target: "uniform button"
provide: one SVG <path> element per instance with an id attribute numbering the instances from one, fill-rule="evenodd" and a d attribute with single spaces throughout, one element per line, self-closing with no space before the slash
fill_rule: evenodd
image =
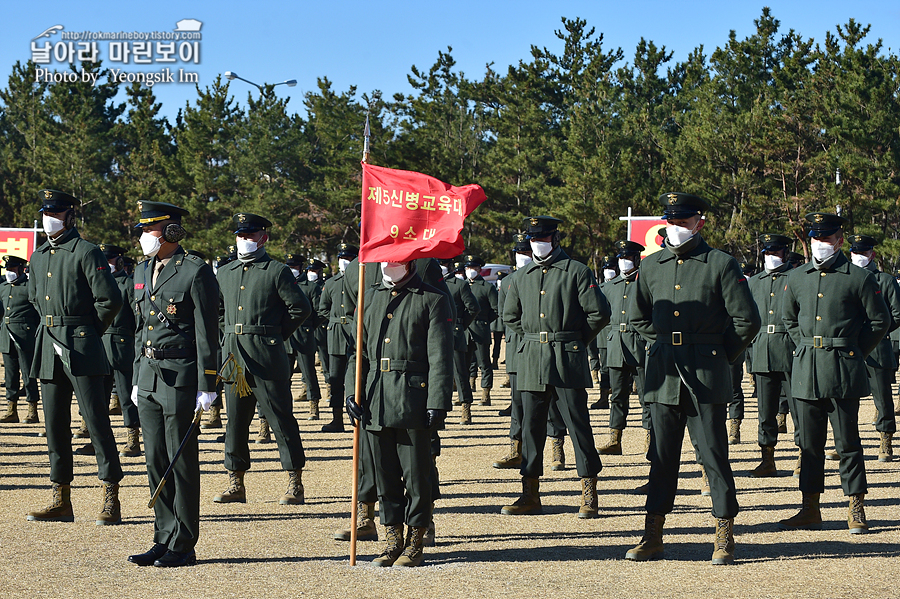
<path id="1" fill-rule="evenodd" d="M 47 275 L 48 278 L 52 276 L 52 273 L 50 272 L 48 272 Z"/>
<path id="2" fill-rule="evenodd" d="M 852 351 L 850 351 L 849 354 L 849 356 L 852 356 L 850 357 L 854 356 L 854 352 Z"/>
<path id="3" fill-rule="evenodd" d="M 682 265 L 684 263 L 683 259 L 680 259 L 676 262 L 680 265 Z"/>
<path id="4" fill-rule="evenodd" d="M 344 308 L 344 306 L 342 303 L 340 307 Z"/>
<path id="5" fill-rule="evenodd" d="M 544 313 L 540 313 L 540 318 L 544 318 L 545 316 L 545 314 Z"/>
<path id="6" fill-rule="evenodd" d="M 48 301 L 50 300 L 50 298 L 48 294 L 46 297 L 45 295 L 45 300 Z"/>
<path id="7" fill-rule="evenodd" d="M 821 321 L 822 320 L 821 316 L 817 315 L 816 318 L 817 321 Z"/>
<path id="8" fill-rule="evenodd" d="M 627 295 L 623 295 L 623 299 L 627 299 Z"/>
<path id="9" fill-rule="evenodd" d="M 770 295 L 770 297 L 774 297 L 775 296 L 774 292 L 771 292 Z"/>
<path id="10" fill-rule="evenodd" d="M 573 347 L 574 350 L 578 350 L 578 346 L 576 345 L 574 346 Z"/>
<path id="11" fill-rule="evenodd" d="M 621 311 L 622 314 L 626 314 L 626 311 L 624 310 Z M 677 316 L 677 311 L 676 314 Z"/>
<path id="12" fill-rule="evenodd" d="M 156 297 L 155 299 L 155 295 L 151 295 L 151 301 L 155 301 Z"/>
<path id="13" fill-rule="evenodd" d="M 83 337 L 85 335 L 84 331 L 82 331 L 78 334 Z"/>
<path id="14" fill-rule="evenodd" d="M 541 295 L 545 295 L 546 291 L 545 293 L 545 290 L 541 290 L 540 293 Z"/>
<path id="15" fill-rule="evenodd" d="M 146 343 L 147 346 L 150 346 L 151 345 L 151 341 L 149 339 Z"/>
<path id="16" fill-rule="evenodd" d="M 242 290 L 246 289 L 245 288 L 245 286 L 241 285 L 240 288 Z"/>
<path id="17" fill-rule="evenodd" d="M 390 338 L 385 338 L 384 343 L 390 343 Z"/>
<path id="18" fill-rule="evenodd" d="M 777 278 L 778 277 L 774 276 L 773 275 L 772 280 L 776 280 Z"/>
<path id="19" fill-rule="evenodd" d="M 822 272 L 821 274 L 820 272 L 820 276 L 822 277 L 825 277 L 827 273 Z"/>
<path id="20" fill-rule="evenodd" d="M 242 306 L 238 306 L 238 309 L 239 311 L 243 309 Z"/>
<path id="21" fill-rule="evenodd" d="M 717 355 L 717 350 L 712 350 L 712 355 Z"/>
<path id="22" fill-rule="evenodd" d="M 148 330 L 152 331 L 153 330 L 153 326 L 152 325 L 148 325 Z"/>
<path id="23" fill-rule="evenodd" d="M 542 269 L 542 272 L 545 274 L 549 271 L 545 268 L 546 269 Z"/>
<path id="24" fill-rule="evenodd" d="M 422 388 L 426 387 L 426 383 L 424 382 L 422 382 L 421 385 L 421 387 L 424 387 Z M 851 354 L 852 356 L 852 353 Z"/>
<path id="25" fill-rule="evenodd" d="M 247 271 L 248 269 L 248 267 L 246 266 L 242 268 L 244 269 L 242 270 Z"/>
<path id="26" fill-rule="evenodd" d="M 774 311 L 773 310 L 769 310 L 769 314 L 774 314 Z"/>
<path id="27" fill-rule="evenodd" d="M 675 312 L 674 310 L 674 316 L 676 316 L 676 317 L 680 315 L 680 312 L 676 310 Z M 623 312 L 624 314 L 624 311 Z"/>
<path id="28" fill-rule="evenodd" d="M 397 291 L 392 291 L 391 294 L 391 296 L 397 296 Z"/>
<path id="29" fill-rule="evenodd" d="M 51 250 L 51 255 L 55 254 L 55 250 Z"/>
<path id="30" fill-rule="evenodd" d="M 151 315 L 149 316 L 153 316 L 155 315 L 155 311 L 153 311 L 151 310 L 149 314 Z"/>
<path id="31" fill-rule="evenodd" d="M 124 338 L 120 338 L 120 342 L 125 342 Z"/>
<path id="32" fill-rule="evenodd" d="M 822 293 L 818 293 L 818 297 L 820 298 L 824 297 Z"/>
<path id="33" fill-rule="evenodd" d="M 676 290 L 680 290 L 681 288 L 680 284 L 676 284 L 675 287 Z"/>
<path id="34" fill-rule="evenodd" d="M 388 313 L 386 317 L 389 319 L 392 319 L 393 318 L 393 314 L 392 313 Z"/>

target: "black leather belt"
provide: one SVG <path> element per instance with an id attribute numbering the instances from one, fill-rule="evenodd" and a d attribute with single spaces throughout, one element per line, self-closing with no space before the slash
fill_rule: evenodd
<path id="1" fill-rule="evenodd" d="M 254 335 L 281 335 L 281 326 L 263 325 L 248 325 L 239 323 L 233 324 L 232 332 L 236 335 L 243 335 L 247 334 Z"/>
<path id="2" fill-rule="evenodd" d="M 696 344 L 711 344 L 722 345 L 724 342 L 724 335 L 718 334 L 702 334 L 675 332 L 671 332 L 670 335 L 660 334 L 657 338 L 657 342 L 676 346 Z"/>
<path id="3" fill-rule="evenodd" d="M 407 372 L 421 372 L 423 373 L 428 371 L 428 363 L 424 362 L 401 360 L 397 360 L 389 358 L 383 358 L 376 361 L 370 361 L 370 367 L 374 370 L 378 370 L 384 372 L 392 371 Z"/>
<path id="4" fill-rule="evenodd" d="M 561 331 L 557 332 L 525 333 L 523 338 L 527 341 L 536 341 L 540 343 L 575 341 L 582 339 L 584 335 L 579 331 Z"/>
<path id="5" fill-rule="evenodd" d="M 83 325 L 89 325 L 95 322 L 94 318 L 90 316 L 68 316 L 64 315 L 60 316 L 54 315 L 45 315 L 44 320 L 44 325 L 48 327 L 76 326 Z"/>
<path id="6" fill-rule="evenodd" d="M 811 346 L 814 348 L 830 348 L 853 347 L 857 346 L 857 339 L 849 338 L 838 338 L 818 336 L 814 336 L 810 337 L 801 337 L 801 344 L 807 346 Z"/>
<path id="7" fill-rule="evenodd" d="M 782 325 L 771 324 L 766 326 L 765 332 L 768 334 L 783 333 L 787 333 L 787 328 Z"/>
<path id="8" fill-rule="evenodd" d="M 193 357 L 195 354 L 194 349 L 184 348 L 160 349 L 144 347 L 141 352 L 145 357 L 156 360 L 184 358 Z"/>

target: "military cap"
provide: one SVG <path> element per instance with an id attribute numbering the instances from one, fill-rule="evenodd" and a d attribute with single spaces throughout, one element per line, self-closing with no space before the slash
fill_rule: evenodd
<path id="1" fill-rule="evenodd" d="M 531 247 L 526 235 L 521 233 L 517 233 L 513 235 L 514 247 L 513 245 L 512 251 L 517 252 L 527 252 L 531 251 Z"/>
<path id="2" fill-rule="evenodd" d="M 753 264 L 745 261 L 739 262 L 743 274 L 749 276 L 754 272 L 755 268 Z"/>
<path id="3" fill-rule="evenodd" d="M 80 206 L 80 201 L 74 197 L 67 193 L 55 190 L 46 189 L 39 192 L 39 199 L 42 204 L 40 211 L 55 212 L 62 212 L 75 207 Z"/>
<path id="4" fill-rule="evenodd" d="M 297 254 L 290 253 L 285 256 L 285 264 L 289 266 L 295 266 L 299 267 L 304 266 L 306 261 L 304 257 Z"/>
<path id="5" fill-rule="evenodd" d="M 326 265 L 321 261 L 315 258 L 311 258 L 306 266 L 306 270 L 320 270 L 324 269 Z"/>
<path id="6" fill-rule="evenodd" d="M 265 230 L 272 226 L 272 222 L 261 216 L 249 213 L 238 213 L 233 216 L 233 221 L 236 227 L 235 234 L 246 233 L 253 233 L 261 230 Z"/>
<path id="7" fill-rule="evenodd" d="M 122 255 L 123 259 L 126 266 L 132 265 L 132 267 L 135 263 L 135 260 L 131 257 L 127 255 Z"/>
<path id="8" fill-rule="evenodd" d="M 826 237 L 835 233 L 839 230 L 846 224 L 847 220 L 839 215 L 827 213 L 816 212 L 808 214 L 804 217 L 810 224 L 809 237 Z"/>
<path id="9" fill-rule="evenodd" d="M 169 203 L 142 200 L 138 202 L 138 207 L 141 213 L 139 223 L 136 228 L 142 227 L 166 220 L 171 220 L 177 222 L 181 222 L 183 216 L 187 216 L 190 213 L 185 209 L 179 207 Z"/>
<path id="10" fill-rule="evenodd" d="M 787 236 L 778 234 L 765 233 L 758 236 L 758 242 L 762 245 L 763 251 L 769 250 L 777 251 L 791 246 L 792 242 L 791 238 Z"/>
<path id="11" fill-rule="evenodd" d="M 203 260 L 207 260 L 207 256 L 202 252 L 197 250 L 191 249 L 186 251 L 187 254 L 196 256 Z"/>
<path id="12" fill-rule="evenodd" d="M 787 253 L 786 262 L 797 265 L 805 263 L 806 261 L 805 257 L 801 253 L 791 251 Z"/>
<path id="13" fill-rule="evenodd" d="M 854 234 L 848 237 L 848 240 L 851 244 L 851 252 L 866 252 L 872 250 L 878 243 L 875 238 L 867 235 Z"/>
<path id="14" fill-rule="evenodd" d="M 115 258 L 119 256 L 124 256 L 126 250 L 119 246 L 111 244 L 100 244 L 98 247 L 103 253 L 106 258 L 109 259 Z"/>
<path id="15" fill-rule="evenodd" d="M 22 266 L 24 266 L 27 264 L 27 260 L 18 256 L 8 254 L 3 257 L 4 267 L 7 268 Z"/>
<path id="16" fill-rule="evenodd" d="M 470 254 L 465 257 L 464 267 L 475 267 L 480 268 L 485 265 L 485 261 L 481 258 L 479 256 Z"/>
<path id="17" fill-rule="evenodd" d="M 497 275 L 497 279 L 500 280 L 504 279 L 504 278 L 510 274 L 509 272 L 505 271 L 500 271 Z"/>
<path id="18" fill-rule="evenodd" d="M 602 259 L 602 269 L 617 269 L 617 264 L 613 256 L 604 256 Z"/>
<path id="19" fill-rule="evenodd" d="M 619 240 L 614 245 L 617 252 L 616 258 L 622 258 L 626 256 L 640 254 L 645 250 L 645 247 L 639 243 L 628 240 Z"/>
<path id="20" fill-rule="evenodd" d="M 523 221 L 523 227 L 525 231 L 526 239 L 540 238 L 545 237 L 554 233 L 558 230 L 558 226 L 564 221 L 547 215 L 543 216 L 526 217 Z"/>
<path id="21" fill-rule="evenodd" d="M 350 244 L 342 242 L 343 243 L 339 244 L 337 258 L 357 257 L 358 253 L 358 248 Z"/>
<path id="22" fill-rule="evenodd" d="M 663 220 L 688 218 L 702 213 L 711 210 L 711 206 L 708 201 L 696 195 L 678 192 L 670 192 L 660 196 L 658 201 L 664 208 Z"/>

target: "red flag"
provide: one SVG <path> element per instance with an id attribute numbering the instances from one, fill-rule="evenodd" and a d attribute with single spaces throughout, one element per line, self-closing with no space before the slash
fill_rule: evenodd
<path id="1" fill-rule="evenodd" d="M 473 184 L 460 187 L 454 187 L 421 173 L 385 168 L 363 163 L 361 238 L 359 256 L 360 262 L 368 263 L 389 261 L 402 262 L 424 257 L 451 258 L 463 252 L 465 247 L 461 234 L 465 218 L 487 198 L 481 186 Z"/>

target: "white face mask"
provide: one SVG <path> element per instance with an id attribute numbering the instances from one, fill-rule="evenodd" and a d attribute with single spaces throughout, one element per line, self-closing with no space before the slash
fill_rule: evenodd
<path id="1" fill-rule="evenodd" d="M 479 274 L 479 271 L 474 269 L 468 268 L 466 268 L 465 273 L 466 277 L 471 281 L 475 279 Z"/>
<path id="2" fill-rule="evenodd" d="M 308 270 L 307 273 L 307 280 L 310 282 L 314 282 L 318 280 L 318 274 L 316 271 Z"/>
<path id="3" fill-rule="evenodd" d="M 676 246 L 680 245 L 693 237 L 694 233 L 691 229 L 675 225 L 669 225 L 666 227 L 667 231 L 667 238 L 670 244 Z"/>
<path id="4" fill-rule="evenodd" d="M 407 265 L 402 263 L 392 262 L 382 262 L 381 265 L 383 280 L 388 283 L 397 283 L 405 278 L 407 274 Z"/>
<path id="5" fill-rule="evenodd" d="M 161 247 L 161 240 L 160 238 L 145 231 L 141 235 L 139 241 L 143 254 L 151 258 L 156 255 Z"/>
<path id="6" fill-rule="evenodd" d="M 613 280 L 616 276 L 616 271 L 613 269 L 604 269 L 603 272 L 605 281 Z"/>
<path id="7" fill-rule="evenodd" d="M 552 252 L 553 248 L 552 242 L 546 242 L 530 240 L 530 244 L 532 251 L 534 257 L 543 258 L 547 256 Z"/>
<path id="8" fill-rule="evenodd" d="M 236 241 L 237 250 L 238 254 L 248 255 L 253 253 L 257 251 L 258 247 L 258 243 L 253 241 L 248 240 L 237 236 Z"/>
<path id="9" fill-rule="evenodd" d="M 783 265 L 783 261 L 781 257 L 773 255 L 766 253 L 764 256 L 765 269 L 769 271 L 773 271 Z"/>
<path id="10" fill-rule="evenodd" d="M 5 274 L 5 275 L 7 282 L 12 283 L 18 279 L 18 275 L 16 272 L 7 270 Z"/>
<path id="11" fill-rule="evenodd" d="M 344 258 L 339 258 L 338 261 L 339 269 L 341 273 L 344 273 L 346 270 L 351 261 Z"/>
<path id="12" fill-rule="evenodd" d="M 214 266 L 212 268 L 215 276 L 217 273 L 218 267 Z"/>
<path id="13" fill-rule="evenodd" d="M 635 264 L 633 260 L 623 259 L 618 260 L 619 271 L 624 274 L 630 272 L 635 268 Z"/>
<path id="14" fill-rule="evenodd" d="M 442 275 L 446 277 L 449 273 L 449 268 L 446 266 L 442 265 L 440 266 L 442 274 Z"/>
<path id="15" fill-rule="evenodd" d="M 43 215 L 42 218 L 43 227 L 46 234 L 51 237 L 64 230 L 65 226 L 64 221 L 47 215 Z"/>
<path id="16" fill-rule="evenodd" d="M 872 261 L 869 257 L 865 255 L 855 253 L 851 253 L 851 262 L 858 267 L 865 268 Z"/>
<path id="17" fill-rule="evenodd" d="M 465 280 L 465 278 L 463 274 L 461 273 L 457 273 L 456 272 L 455 277 L 461 280 Z"/>
<path id="18" fill-rule="evenodd" d="M 116 267 L 116 263 L 115 261 L 113 262 L 108 262 L 109 268 L 111 272 L 113 274 L 117 272 Z"/>
<path id="19" fill-rule="evenodd" d="M 517 269 L 521 269 L 529 264 L 533 261 L 532 257 L 525 254 L 519 253 L 515 253 L 515 260 Z"/>
<path id="20" fill-rule="evenodd" d="M 814 257 L 820 261 L 822 261 L 828 258 L 836 252 L 834 245 L 814 239 L 811 239 L 811 251 Z"/>
<path id="21" fill-rule="evenodd" d="M 294 268 L 290 268 L 290 270 L 295 279 L 299 277 L 300 276 L 300 272 L 299 270 Z"/>

